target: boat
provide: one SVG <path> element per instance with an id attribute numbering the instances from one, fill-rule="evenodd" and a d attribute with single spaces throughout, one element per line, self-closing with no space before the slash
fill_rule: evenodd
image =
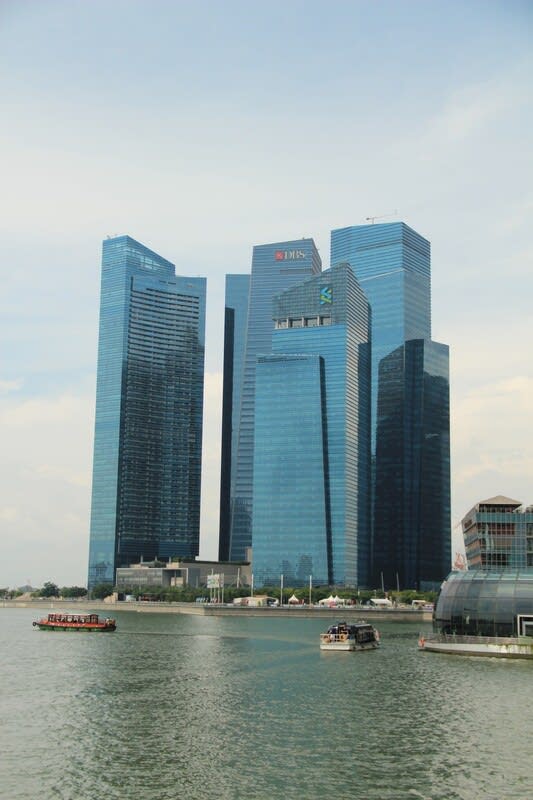
<path id="1" fill-rule="evenodd" d="M 33 622 L 33 626 L 37 627 L 41 630 L 66 631 L 103 632 L 112 632 L 116 630 L 116 623 L 114 619 L 106 618 L 101 621 L 97 614 L 61 613 L 50 613 L 47 617 Z"/>
<path id="2" fill-rule="evenodd" d="M 343 621 L 330 626 L 325 633 L 320 634 L 320 649 L 331 651 L 353 651 L 372 650 L 379 647 L 380 639 L 379 632 L 370 624 L 364 621 L 349 624 Z"/>

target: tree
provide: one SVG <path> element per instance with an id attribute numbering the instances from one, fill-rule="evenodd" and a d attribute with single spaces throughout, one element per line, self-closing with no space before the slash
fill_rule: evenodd
<path id="1" fill-rule="evenodd" d="M 85 597 L 87 594 L 87 589 L 83 587 L 75 586 L 70 587 L 61 587 L 61 596 L 65 598 L 72 598 Z"/>
<path id="2" fill-rule="evenodd" d="M 109 595 L 112 594 L 114 589 L 113 584 L 109 583 L 100 583 L 95 585 L 91 592 L 91 596 L 95 599 L 103 599 Z"/>
<path id="3" fill-rule="evenodd" d="M 45 582 L 40 592 L 40 597 L 59 597 L 60 592 L 59 591 L 59 587 L 54 583 L 49 581 Z"/>

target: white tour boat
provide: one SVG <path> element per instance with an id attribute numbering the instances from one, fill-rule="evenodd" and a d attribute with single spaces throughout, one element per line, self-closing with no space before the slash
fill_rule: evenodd
<path id="1" fill-rule="evenodd" d="M 354 651 L 371 650 L 376 649 L 379 645 L 380 637 L 378 631 L 370 624 L 363 621 L 353 623 L 340 622 L 330 626 L 325 633 L 320 634 L 320 649 L 331 651 Z"/>

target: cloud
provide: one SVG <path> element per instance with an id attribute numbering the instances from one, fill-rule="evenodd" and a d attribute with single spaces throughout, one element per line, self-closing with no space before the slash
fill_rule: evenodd
<path id="1" fill-rule="evenodd" d="M 3 448 L 0 470 L 0 535 L 2 542 L 2 561 L 0 567 L 0 584 L 19 585 L 29 576 L 35 586 L 49 579 L 64 585 L 85 583 L 88 542 L 94 403 L 94 392 L 81 390 L 60 392 L 53 396 L 27 398 L 5 397 L 0 406 L 0 437 Z"/>
<path id="2" fill-rule="evenodd" d="M 494 119 L 506 111 L 517 100 L 516 93 L 508 92 L 508 86 L 503 86 L 489 82 L 479 84 L 475 84 L 454 92 L 448 99 L 440 113 L 430 121 L 430 128 L 446 140 L 453 142 L 459 142 L 477 133 Z"/>
<path id="3" fill-rule="evenodd" d="M 477 384 L 464 393 L 456 393 L 453 411 L 452 473 L 454 484 L 454 505 L 457 511 L 456 520 L 461 519 L 474 504 L 485 497 L 501 494 L 517 498 L 527 505 L 533 502 L 533 433 L 532 416 L 533 376 L 519 375 L 501 380 Z"/>
<path id="4" fill-rule="evenodd" d="M 16 380 L 0 380 L 0 395 L 6 395 L 18 391 L 23 387 L 23 382 L 21 378 Z"/>
<path id="5" fill-rule="evenodd" d="M 27 429 L 42 425 L 63 423 L 77 419 L 83 410 L 87 413 L 86 398 L 67 393 L 60 396 L 49 398 L 33 398 L 7 406 L 0 410 L 0 424 L 8 428 L 23 428 Z"/>

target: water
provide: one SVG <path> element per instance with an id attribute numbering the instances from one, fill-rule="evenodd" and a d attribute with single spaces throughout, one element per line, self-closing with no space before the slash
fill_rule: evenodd
<path id="1" fill-rule="evenodd" d="M 373 800 L 528 800 L 533 797 L 531 720 L 533 716 L 533 663 L 419 653 L 416 647 L 419 625 L 381 623 L 382 649 L 364 653 L 320 653 L 317 640 L 324 621 L 249 617 L 234 619 L 118 612 L 115 634 L 92 635 L 39 632 L 30 625 L 39 614 L 29 609 L 0 609 L 1 720 L 0 735 L 0 795 L 7 800 L 226 800 L 304 800 L 342 798 Z"/>

